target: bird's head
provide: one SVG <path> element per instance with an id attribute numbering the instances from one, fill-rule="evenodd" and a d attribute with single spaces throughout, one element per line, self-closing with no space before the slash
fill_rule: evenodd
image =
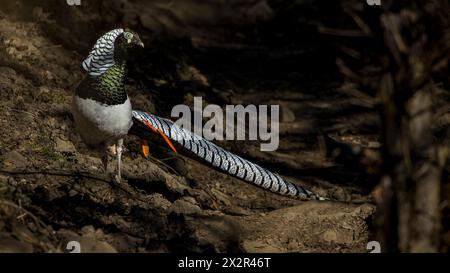
<path id="1" fill-rule="evenodd" d="M 137 47 L 144 47 L 144 45 L 137 33 L 127 28 L 125 29 L 116 29 L 108 32 L 99 38 L 90 52 L 87 58 L 83 61 L 82 66 L 84 70 L 88 72 L 90 76 L 95 77 L 102 75 L 104 72 L 117 63 L 123 63 L 127 61 L 131 51 Z"/>
<path id="2" fill-rule="evenodd" d="M 128 57 L 130 52 L 133 48 L 140 47 L 144 47 L 144 45 L 139 36 L 137 33 L 129 29 L 124 29 L 124 30 L 121 34 L 117 36 L 114 42 L 114 57 L 116 61 L 126 61 Z"/>

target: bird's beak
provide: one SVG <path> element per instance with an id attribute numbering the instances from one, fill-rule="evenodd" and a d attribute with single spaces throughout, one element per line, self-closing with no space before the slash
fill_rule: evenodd
<path id="1" fill-rule="evenodd" d="M 144 48 L 144 43 L 139 39 L 137 43 L 137 45 L 143 48 Z"/>

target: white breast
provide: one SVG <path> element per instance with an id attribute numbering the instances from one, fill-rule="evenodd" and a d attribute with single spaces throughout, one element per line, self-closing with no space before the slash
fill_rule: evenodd
<path id="1" fill-rule="evenodd" d="M 84 99 L 75 95 L 73 98 L 72 107 L 72 112 L 74 117 L 76 129 L 86 143 L 90 145 L 96 145 L 101 143 L 114 141 L 125 136 L 128 132 L 132 125 L 132 109 L 129 97 L 123 104 L 115 105 L 109 105 L 103 104 L 91 99 Z"/>

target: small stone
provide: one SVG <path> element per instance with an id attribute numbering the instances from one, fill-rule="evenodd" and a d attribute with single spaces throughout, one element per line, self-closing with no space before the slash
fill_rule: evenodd
<path id="1" fill-rule="evenodd" d="M 96 167 L 94 168 L 97 169 L 101 166 L 103 166 L 103 164 L 101 158 L 90 156 L 79 155 L 78 157 L 77 155 L 77 160 L 81 163 L 86 164 L 92 167 Z"/>
<path id="2" fill-rule="evenodd" d="M 381 144 L 379 142 L 375 141 L 372 141 L 368 143 L 368 148 L 370 148 L 377 149 L 381 147 Z"/>
<path id="3" fill-rule="evenodd" d="M 201 212 L 201 210 L 199 206 L 192 203 L 186 200 L 180 199 L 178 199 L 170 206 L 169 211 L 170 212 L 177 214 L 195 214 Z"/>
<path id="4" fill-rule="evenodd" d="M 55 149 L 57 152 L 61 152 L 72 153 L 76 151 L 74 144 L 70 141 L 68 140 L 64 140 L 60 138 L 57 138 L 55 142 Z"/>
<path id="5" fill-rule="evenodd" d="M 95 228 L 91 225 L 87 225 L 83 227 L 82 226 L 81 233 L 83 233 L 85 235 L 93 234 L 95 232 Z"/>
<path id="6" fill-rule="evenodd" d="M 16 97 L 15 103 L 15 107 L 18 109 L 26 109 L 25 104 L 25 99 L 21 96 L 20 95 Z"/>
<path id="7" fill-rule="evenodd" d="M 33 251 L 33 246 L 29 243 L 19 241 L 15 239 L 3 238 L 0 241 L 0 253 L 32 253 Z"/>
<path id="8" fill-rule="evenodd" d="M 78 194 L 78 191 L 72 190 L 70 190 L 68 194 L 69 194 L 70 197 L 72 197 Z"/>
<path id="9" fill-rule="evenodd" d="M 51 93 L 48 87 L 44 86 L 40 86 L 39 89 L 37 96 L 41 101 L 46 102 L 50 102 L 52 98 L 51 97 Z"/>
<path id="10" fill-rule="evenodd" d="M 19 44 L 21 45 L 17 45 L 16 48 L 18 51 L 24 51 L 28 49 L 28 46 L 23 44 Z"/>
<path id="11" fill-rule="evenodd" d="M 94 240 L 93 242 L 90 238 L 86 238 L 82 237 L 81 240 L 80 244 L 82 247 L 81 251 L 85 253 L 116 253 L 118 252 L 113 246 L 106 242 Z"/>
<path id="12" fill-rule="evenodd" d="M 45 71 L 45 76 L 47 79 L 48 80 L 53 80 L 54 78 L 53 74 L 49 71 L 47 71 L 49 70 Z"/>
<path id="13" fill-rule="evenodd" d="M 0 175 L 0 183 L 7 183 L 8 181 L 9 176 L 8 178 L 8 176 Z"/>
<path id="14" fill-rule="evenodd" d="M 27 166 L 27 162 L 28 160 L 17 151 L 12 151 L 2 156 L 4 166 L 7 167 L 11 167 L 19 169 L 23 168 Z"/>
<path id="15" fill-rule="evenodd" d="M 17 51 L 15 48 L 11 47 L 10 47 L 6 49 L 6 52 L 10 55 L 14 55 Z"/>
<path id="16" fill-rule="evenodd" d="M 337 240 L 337 236 L 336 232 L 331 230 L 327 230 L 324 234 L 323 237 L 325 241 L 330 242 L 336 242 Z"/>
<path id="17" fill-rule="evenodd" d="M 51 128 L 57 128 L 57 122 L 55 118 L 51 118 L 47 121 L 47 125 Z"/>

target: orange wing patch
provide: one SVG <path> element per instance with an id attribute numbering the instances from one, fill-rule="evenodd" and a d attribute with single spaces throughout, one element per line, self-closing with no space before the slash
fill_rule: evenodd
<path id="1" fill-rule="evenodd" d="M 169 139 L 163 132 L 163 131 L 151 125 L 148 121 L 144 120 L 142 120 L 152 131 L 161 135 L 161 136 L 171 149 L 176 153 L 177 153 L 177 151 L 172 143 Z M 148 148 L 148 143 L 147 146 Z"/>
<path id="2" fill-rule="evenodd" d="M 148 158 L 150 154 L 150 150 L 147 140 L 143 139 L 141 139 L 140 142 L 140 151 L 144 158 Z"/>

